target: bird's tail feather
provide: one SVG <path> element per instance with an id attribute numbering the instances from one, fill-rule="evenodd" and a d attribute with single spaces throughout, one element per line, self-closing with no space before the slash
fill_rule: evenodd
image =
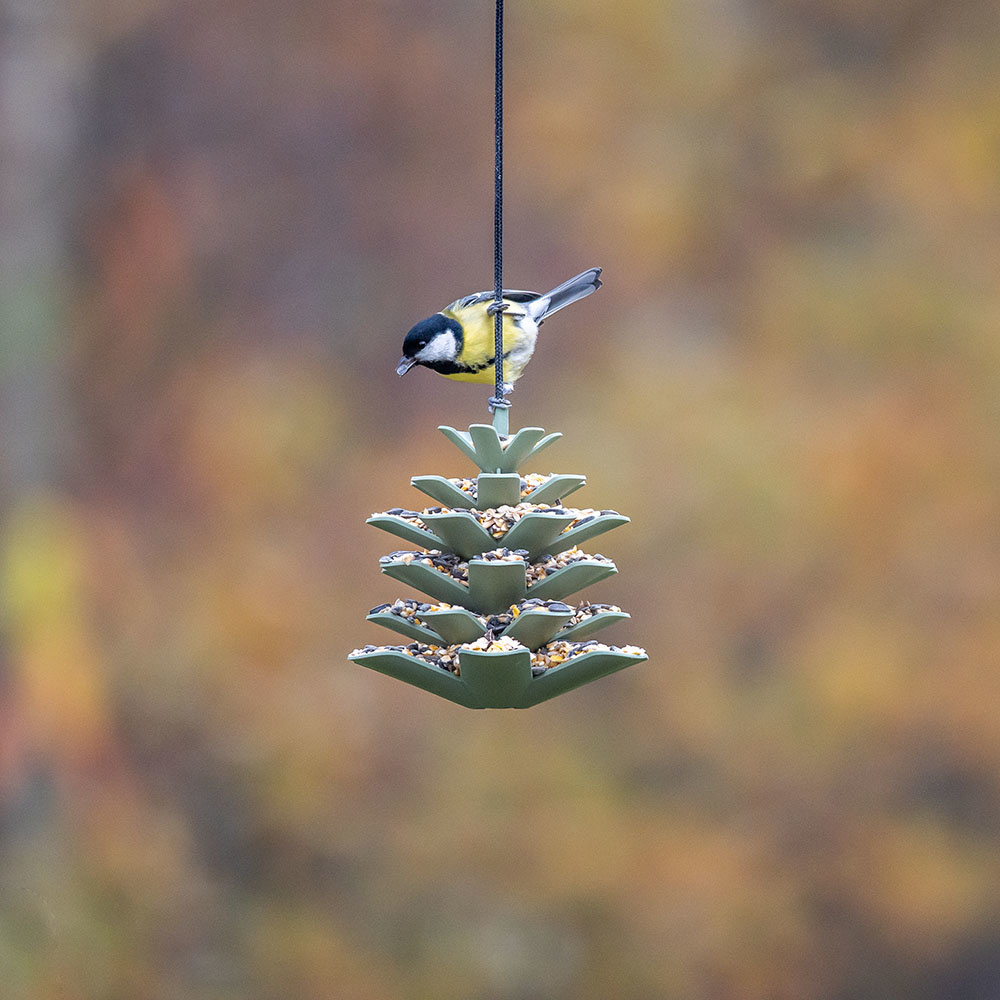
<path id="1" fill-rule="evenodd" d="M 533 319 L 538 322 L 572 303 L 593 293 L 603 285 L 599 278 L 603 268 L 595 267 L 587 270 L 563 283 L 534 301 L 528 307 Z"/>

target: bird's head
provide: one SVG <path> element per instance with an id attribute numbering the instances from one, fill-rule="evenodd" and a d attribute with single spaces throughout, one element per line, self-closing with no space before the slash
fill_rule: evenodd
<path id="1" fill-rule="evenodd" d="M 403 355 L 397 367 L 397 373 L 402 376 L 414 365 L 431 365 L 454 362 L 462 349 L 463 333 L 460 323 L 453 319 L 438 313 L 433 316 L 418 323 L 407 333 L 403 345 Z"/>

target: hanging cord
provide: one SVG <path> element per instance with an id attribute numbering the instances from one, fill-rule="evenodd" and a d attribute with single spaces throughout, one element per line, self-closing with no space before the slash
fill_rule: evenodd
<path id="1" fill-rule="evenodd" d="M 495 57 L 495 193 L 494 216 L 494 299 L 487 311 L 494 319 L 495 355 L 495 395 L 488 401 L 491 413 L 498 408 L 509 409 L 510 403 L 505 397 L 503 371 L 503 313 L 509 306 L 503 302 L 502 269 L 503 146 L 503 0 L 496 0 Z"/>

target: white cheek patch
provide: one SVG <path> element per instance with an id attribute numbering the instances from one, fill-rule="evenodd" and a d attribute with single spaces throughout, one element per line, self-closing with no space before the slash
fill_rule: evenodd
<path id="1" fill-rule="evenodd" d="M 435 335 L 429 343 L 416 354 L 417 359 L 422 362 L 453 361 L 457 354 L 457 343 L 453 331 L 446 331 Z"/>

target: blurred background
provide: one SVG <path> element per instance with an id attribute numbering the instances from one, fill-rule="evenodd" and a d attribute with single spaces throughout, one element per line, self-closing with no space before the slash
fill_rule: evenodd
<path id="1" fill-rule="evenodd" d="M 579 504 L 621 509 L 634 523 L 601 541 L 622 572 L 585 594 L 633 612 L 608 638 L 646 646 L 650 662 L 527 712 L 469 712 L 346 662 L 352 647 L 387 640 L 363 615 L 407 590 L 378 573 L 377 557 L 399 545 L 362 523 L 373 510 L 421 505 L 411 474 L 471 475 L 472 467 L 434 428 L 485 420 L 489 388 L 451 384 L 426 371 L 393 374 L 405 330 L 456 296 L 492 285 L 492 4 L 294 0 L 4 0 L 0 7 L 0 422 L 2 654 L 0 661 L 0 965 L 4 1000 L 657 1000 L 994 1000 L 1000 996 L 1000 349 L 1000 11 L 992 0 L 670 0 L 507 3 L 506 282 L 543 291 L 591 264 L 605 267 L 605 289 L 546 325 L 536 358 L 514 394 L 511 422 L 565 432 L 530 471 L 587 473 Z"/>

